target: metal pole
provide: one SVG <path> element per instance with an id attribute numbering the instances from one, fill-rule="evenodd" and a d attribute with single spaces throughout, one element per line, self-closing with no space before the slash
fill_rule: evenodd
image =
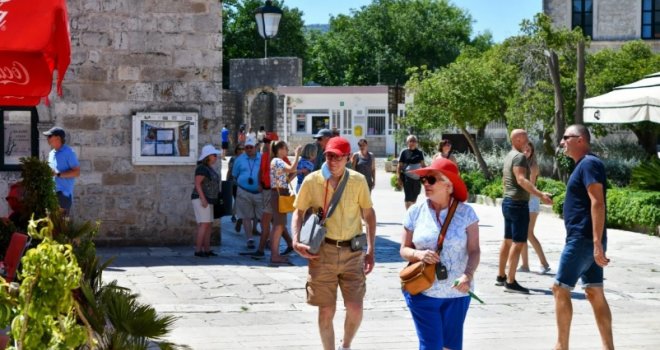
<path id="1" fill-rule="evenodd" d="M 264 51 L 265 55 L 264 58 L 267 58 L 267 39 L 264 39 Z"/>

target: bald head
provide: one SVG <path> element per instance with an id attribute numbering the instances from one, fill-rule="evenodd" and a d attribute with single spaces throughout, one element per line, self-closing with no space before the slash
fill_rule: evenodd
<path id="1" fill-rule="evenodd" d="M 523 129 L 515 129 L 511 132 L 510 136 L 510 140 L 513 148 L 520 152 L 523 152 L 528 142 L 528 137 L 527 132 Z"/>

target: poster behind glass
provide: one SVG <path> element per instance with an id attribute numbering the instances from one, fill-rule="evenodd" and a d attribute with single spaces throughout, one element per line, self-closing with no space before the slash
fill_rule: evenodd
<path id="1" fill-rule="evenodd" d="M 191 121 L 163 121 L 141 120 L 141 156 L 150 156 L 161 157 L 165 156 L 186 157 L 190 155 L 190 133 Z"/>
<path id="2" fill-rule="evenodd" d="M 30 157 L 32 154 L 31 121 L 31 111 L 3 111 L 4 135 L 4 165 L 19 165 L 21 157 Z"/>

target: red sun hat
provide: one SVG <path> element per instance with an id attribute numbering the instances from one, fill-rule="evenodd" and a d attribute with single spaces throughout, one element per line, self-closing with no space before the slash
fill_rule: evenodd
<path id="1" fill-rule="evenodd" d="M 347 155 L 351 153 L 351 149 L 350 144 L 345 138 L 341 137 L 331 137 L 325 147 L 324 153 L 331 153 L 342 156 Z"/>
<path id="2" fill-rule="evenodd" d="M 466 201 L 468 198 L 468 191 L 466 186 L 462 179 L 461 179 L 457 165 L 449 159 L 439 157 L 432 162 L 430 166 L 410 171 L 408 172 L 422 176 L 426 176 L 435 171 L 439 172 L 449 179 L 453 186 L 453 197 L 462 202 Z"/>

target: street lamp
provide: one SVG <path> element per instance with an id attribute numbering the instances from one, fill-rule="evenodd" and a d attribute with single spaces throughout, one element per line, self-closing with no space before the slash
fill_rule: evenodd
<path id="1" fill-rule="evenodd" d="M 279 23 L 283 13 L 281 9 L 272 5 L 272 0 L 267 0 L 264 6 L 258 8 L 254 13 L 258 31 L 261 37 L 265 39 L 264 48 L 265 58 L 267 58 L 267 43 L 268 39 L 274 38 L 278 32 Z"/>

